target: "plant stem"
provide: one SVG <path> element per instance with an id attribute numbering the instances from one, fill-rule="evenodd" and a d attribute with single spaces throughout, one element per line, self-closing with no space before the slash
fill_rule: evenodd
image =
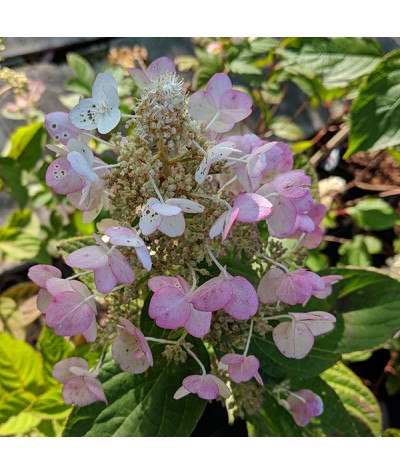
<path id="1" fill-rule="evenodd" d="M 188 353 L 199 365 L 202 371 L 202 374 L 204 375 L 208 374 L 207 373 L 204 366 L 200 360 L 194 352 L 187 347 L 188 346 L 183 345 L 183 346 Z"/>
<path id="2" fill-rule="evenodd" d="M 253 329 L 254 324 L 254 320 L 252 319 L 250 323 L 250 327 L 248 337 L 245 348 L 243 354 L 243 356 L 247 356 L 247 355 L 249 348 L 251 340 Z"/>

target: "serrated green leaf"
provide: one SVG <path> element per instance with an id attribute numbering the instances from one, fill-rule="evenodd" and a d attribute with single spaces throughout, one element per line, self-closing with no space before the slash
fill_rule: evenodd
<path id="1" fill-rule="evenodd" d="M 93 83 L 95 79 L 95 72 L 93 68 L 87 60 L 81 56 L 70 51 L 67 55 L 67 62 L 69 66 L 73 69 L 81 83 L 86 87 L 90 94 Z"/>
<path id="2" fill-rule="evenodd" d="M 256 54 L 267 53 L 278 46 L 279 42 L 274 38 L 263 37 L 261 38 L 257 38 L 252 41 L 249 42 L 250 50 L 254 53 Z"/>
<path id="3" fill-rule="evenodd" d="M 359 435 L 369 436 L 371 435 L 380 436 L 382 432 L 382 421 L 378 402 L 372 393 L 354 373 L 342 363 L 338 363 L 333 367 L 324 372 L 321 376 L 335 391 L 341 400 L 346 409 L 352 417 L 357 428 Z"/>
<path id="4" fill-rule="evenodd" d="M 353 81 L 371 72 L 378 63 L 383 55 L 383 51 L 379 44 L 371 38 L 294 38 L 289 40 L 285 48 L 279 48 L 278 51 L 284 58 L 280 66 L 286 70 L 291 70 L 295 74 L 303 74 L 311 78 L 318 77 L 327 88 L 344 87 Z"/>
<path id="5" fill-rule="evenodd" d="M 7 154 L 7 156 L 13 158 L 14 160 L 18 160 L 19 167 L 24 170 L 30 170 L 34 167 L 41 156 L 43 148 L 44 131 L 42 122 L 36 122 L 29 125 L 20 127 L 16 130 L 10 138 L 10 149 Z"/>
<path id="6" fill-rule="evenodd" d="M 243 60 L 237 59 L 236 59 L 229 64 L 229 68 L 232 73 L 243 75 L 261 75 L 262 73 L 261 69 Z"/>
<path id="7" fill-rule="evenodd" d="M 352 217 L 358 226 L 364 229 L 369 230 L 379 231 L 392 228 L 399 220 L 399 218 L 392 207 L 385 201 L 379 198 L 365 198 L 354 206 L 346 208 L 346 213 Z"/>
<path id="8" fill-rule="evenodd" d="M 361 88 L 358 96 L 353 103 L 351 108 L 349 146 L 345 158 L 361 150 L 377 150 L 395 146 L 400 143 L 400 51 L 396 50 L 384 58 L 371 73 Z"/>
<path id="9" fill-rule="evenodd" d="M 42 371 L 42 361 L 40 355 L 34 351 L 32 347 L 24 342 L 17 340 L 6 334 L 0 334 L 0 387 L 4 390 L 9 392 L 26 390 L 38 394 L 42 393 L 44 383 Z"/>

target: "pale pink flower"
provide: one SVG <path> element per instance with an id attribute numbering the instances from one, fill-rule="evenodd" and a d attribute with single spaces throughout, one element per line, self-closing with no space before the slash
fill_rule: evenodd
<path id="1" fill-rule="evenodd" d="M 107 245 L 95 234 L 92 235 L 98 244 L 98 246 L 94 245 L 85 247 L 72 252 L 66 257 L 66 262 L 69 266 L 81 269 L 90 269 L 94 271 L 94 279 L 96 287 L 98 291 L 105 294 L 111 292 L 115 287 L 118 282 L 125 284 L 130 284 L 135 280 L 135 275 L 126 258 L 118 249 L 109 249 Z"/>
<path id="2" fill-rule="evenodd" d="M 107 400 L 101 383 L 96 378 L 94 374 L 90 373 L 87 361 L 79 357 L 71 357 L 58 362 L 53 368 L 52 373 L 54 379 L 63 384 L 62 395 L 63 399 L 66 404 L 73 404 L 79 406 L 85 406 L 97 401 L 101 401 L 107 404 Z"/>
<path id="3" fill-rule="evenodd" d="M 212 314 L 208 311 L 200 311 L 194 307 L 190 301 L 192 291 L 188 283 L 181 277 L 156 276 L 150 279 L 148 283 L 149 287 L 154 293 L 150 301 L 149 310 L 149 316 L 154 319 L 158 327 L 169 329 L 175 329 L 183 326 L 189 334 L 198 338 L 202 337 L 209 332 L 210 328 Z"/>
<path id="4" fill-rule="evenodd" d="M 205 374 L 201 375 L 192 375 L 187 377 L 183 380 L 182 385 L 176 392 L 174 395 L 174 399 L 179 399 L 191 393 L 203 399 L 210 400 L 216 399 L 219 395 L 225 399 L 227 399 L 231 394 L 230 390 L 222 380 L 215 376 L 210 374 Z"/>
<path id="5" fill-rule="evenodd" d="M 70 120 L 68 113 L 64 112 L 54 112 L 46 115 L 44 124 L 47 131 L 52 138 L 58 141 L 62 144 L 66 145 L 71 138 L 75 139 L 79 139 L 80 134 L 81 130 L 74 126 Z"/>
<path id="6" fill-rule="evenodd" d="M 198 203 L 191 200 L 180 198 L 174 198 L 161 201 L 155 198 L 150 198 L 143 209 L 139 223 L 139 227 L 142 233 L 146 236 L 151 234 L 158 230 L 170 237 L 177 237 L 183 235 L 186 227 L 185 220 L 183 213 L 200 213 L 204 211 L 204 207 Z"/>
<path id="7" fill-rule="evenodd" d="M 252 355 L 248 356 L 231 353 L 223 356 L 220 360 L 218 368 L 223 370 L 227 370 L 231 380 L 237 383 L 247 382 L 254 377 L 259 384 L 263 385 L 263 381 L 258 371 L 260 365 L 258 359 Z"/>
<path id="8" fill-rule="evenodd" d="M 97 308 L 93 296 L 90 291 L 83 283 L 73 280 L 66 280 L 58 278 L 49 278 L 46 283 L 46 289 L 51 294 L 52 298 L 47 307 L 46 312 L 46 322 L 49 327 L 53 329 L 56 334 L 63 336 L 72 336 L 81 333 L 89 341 L 95 341 L 97 330 L 96 320 Z"/>
<path id="9" fill-rule="evenodd" d="M 92 97 L 81 101 L 69 112 L 69 117 L 73 125 L 80 129 L 87 130 L 92 130 L 97 129 L 101 135 L 109 132 L 117 126 L 121 117 L 121 113 L 119 110 L 119 105 L 118 86 L 116 81 L 110 73 L 101 73 L 97 75 L 92 88 Z"/>
<path id="10" fill-rule="evenodd" d="M 301 313 L 289 312 L 290 322 L 283 322 L 278 324 L 273 331 L 273 339 L 277 347 L 282 354 L 288 358 L 301 359 L 305 357 L 311 350 L 314 343 L 314 337 L 323 334 L 332 330 L 336 319 L 332 314 L 321 311 L 311 311 L 313 312 Z"/>
<path id="11" fill-rule="evenodd" d="M 240 320 L 247 320 L 256 314 L 258 309 L 258 301 L 257 294 L 254 288 L 247 279 L 241 276 L 232 276 L 227 273 L 222 273 L 217 277 L 213 278 L 204 283 L 198 289 L 194 291 L 189 300 L 195 308 L 203 312 L 210 312 L 222 309 L 235 319 Z"/>
<path id="12" fill-rule="evenodd" d="M 139 374 L 144 372 L 151 366 L 153 366 L 153 357 L 149 346 L 142 332 L 129 321 L 121 316 L 119 319 L 119 325 L 117 325 L 117 335 L 112 344 L 112 355 L 114 359 L 123 371 L 135 374 Z"/>
<path id="13" fill-rule="evenodd" d="M 62 274 L 59 269 L 51 265 L 35 265 L 30 267 L 28 272 L 28 276 L 34 283 L 40 287 L 37 298 L 37 306 L 40 311 L 44 314 L 46 313 L 48 304 L 52 299 L 51 294 L 47 291 L 46 286 L 47 281 L 51 278 L 61 278 Z"/>
<path id="14" fill-rule="evenodd" d="M 138 68 L 132 68 L 128 70 L 133 78 L 140 88 L 144 87 L 152 81 L 159 77 L 164 75 L 168 72 L 172 74 L 175 73 L 175 67 L 174 62 L 170 59 L 166 57 L 160 57 L 154 61 L 150 64 L 145 72 Z"/>
<path id="15" fill-rule="evenodd" d="M 215 132 L 226 132 L 232 129 L 234 124 L 248 117 L 251 113 L 252 102 L 250 96 L 243 92 L 232 89 L 232 84 L 228 76 L 223 73 L 217 73 L 212 76 L 207 85 L 206 91 L 197 91 L 189 98 L 189 112 L 192 117 L 205 123 L 208 130 Z"/>
<path id="16" fill-rule="evenodd" d="M 313 296 L 319 299 L 323 299 L 327 298 L 331 294 L 333 290 L 332 285 L 343 279 L 343 277 L 339 275 L 326 275 L 328 276 L 323 276 L 321 277 L 326 287 L 322 290 L 313 292 L 312 295 Z M 309 301 L 307 300 L 303 305 L 305 305 Z"/>
<path id="17" fill-rule="evenodd" d="M 152 267 L 152 263 L 150 254 L 145 243 L 132 228 L 129 228 L 121 226 L 111 226 L 106 228 L 102 233 L 110 238 L 110 244 L 115 245 L 127 247 L 133 247 L 137 254 L 138 258 L 146 270 L 150 271 Z"/>
<path id="18" fill-rule="evenodd" d="M 273 205 L 269 200 L 258 194 L 254 193 L 242 193 L 236 197 L 232 207 L 231 207 L 220 215 L 210 228 L 209 237 L 212 239 L 221 234 L 223 242 L 226 239 L 229 232 L 235 221 L 247 223 L 254 223 L 268 218 L 273 213 Z"/>
<path id="19" fill-rule="evenodd" d="M 281 268 L 272 268 L 265 273 L 260 282 L 257 290 L 258 296 L 261 302 L 267 304 L 271 304 L 280 301 L 290 305 L 302 304 L 308 301 L 315 292 L 325 290 L 325 284 L 322 278 L 313 272 L 303 269 L 288 272 L 284 272 Z"/>
<path id="20" fill-rule="evenodd" d="M 283 404 L 292 415 L 296 424 L 301 427 L 308 425 L 312 418 L 321 415 L 323 412 L 323 401 L 318 395 L 307 389 L 303 389 L 289 394 L 287 400 Z"/>

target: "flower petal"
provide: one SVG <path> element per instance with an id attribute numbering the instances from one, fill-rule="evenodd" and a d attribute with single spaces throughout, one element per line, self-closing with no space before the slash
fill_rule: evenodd
<path id="1" fill-rule="evenodd" d="M 236 197 L 233 206 L 234 209 L 237 208 L 239 209 L 236 219 L 240 222 L 249 223 L 257 222 L 263 220 L 267 218 L 272 214 L 273 210 L 273 206 L 271 202 L 267 199 L 255 193 L 242 193 Z"/>
<path id="2" fill-rule="evenodd" d="M 152 267 L 152 262 L 150 253 L 146 245 L 142 245 L 144 246 L 135 247 L 138 259 L 139 259 L 143 266 L 146 270 L 150 271 Z"/>
<path id="3" fill-rule="evenodd" d="M 273 304 L 279 300 L 276 294 L 277 290 L 285 276 L 285 272 L 279 268 L 272 268 L 265 273 L 260 282 L 257 291 L 258 296 L 260 301 L 265 304 Z"/>
<path id="4" fill-rule="evenodd" d="M 115 249 L 109 254 L 109 260 L 112 271 L 116 278 L 118 282 L 125 284 L 130 284 L 135 280 L 135 275 L 133 270 L 125 257 L 119 250 Z"/>
<path id="5" fill-rule="evenodd" d="M 71 267 L 82 269 L 95 269 L 103 266 L 107 264 L 109 258 L 106 251 L 100 246 L 90 245 L 92 246 L 87 246 L 72 252 L 66 258 L 66 263 Z"/>
<path id="6" fill-rule="evenodd" d="M 153 203 L 155 199 L 150 199 L 146 204 L 143 209 L 139 223 L 139 227 L 143 235 L 149 235 L 155 232 L 159 227 L 163 220 L 163 217 L 156 212 L 151 209 L 150 207 Z"/>
<path id="7" fill-rule="evenodd" d="M 51 188 L 54 193 L 59 194 L 68 194 L 81 190 L 84 184 L 84 180 L 71 166 L 66 157 L 60 157 L 52 162 L 47 169 L 45 178 L 47 186 Z"/>
<path id="8" fill-rule="evenodd" d="M 155 292 L 151 299 L 149 307 L 149 316 L 156 321 L 157 325 L 162 328 L 175 329 L 185 324 L 189 318 L 191 313 L 191 306 L 187 301 L 185 297 L 180 290 L 174 287 L 163 287 Z"/>
<path id="9" fill-rule="evenodd" d="M 111 226 L 106 228 L 102 233 L 110 238 L 110 244 L 114 245 L 118 245 L 130 247 L 138 247 L 146 245 L 142 239 L 141 239 L 133 229 L 121 226 Z"/>
<path id="10" fill-rule="evenodd" d="M 94 271 L 94 280 L 97 290 L 102 293 L 106 294 L 112 291 L 115 287 L 117 283 L 117 279 L 113 272 L 109 263 L 103 266 L 97 267 Z"/>
<path id="11" fill-rule="evenodd" d="M 288 358 L 301 359 L 305 357 L 311 350 L 314 342 L 314 336 L 308 327 L 302 323 L 297 323 L 293 320 L 292 322 L 282 322 L 275 327 L 273 331 L 273 339 L 277 347 L 282 354 Z"/>
<path id="12" fill-rule="evenodd" d="M 207 85 L 206 90 L 206 94 L 208 98 L 210 98 L 217 108 L 219 108 L 221 103 L 222 98 L 225 93 L 232 90 L 232 82 L 226 74 L 222 73 L 215 73 L 210 79 Z"/>
<path id="13" fill-rule="evenodd" d="M 190 301 L 196 309 L 205 312 L 213 312 L 222 309 L 231 299 L 233 295 L 233 290 L 231 280 L 228 280 L 221 276 L 219 276 L 209 280 L 203 284 L 194 292 L 190 298 Z"/>
<path id="14" fill-rule="evenodd" d="M 173 206 L 172 204 L 162 203 L 158 201 L 150 205 L 150 209 L 155 212 L 161 215 L 162 216 L 175 216 L 181 213 L 181 209 L 177 206 Z"/>
<path id="15" fill-rule="evenodd" d="M 47 281 L 51 278 L 61 278 L 62 274 L 59 269 L 51 265 L 41 264 L 43 265 L 35 265 L 30 267 L 28 273 L 28 277 L 36 284 L 43 289 L 46 285 Z"/>
<path id="16" fill-rule="evenodd" d="M 204 206 L 198 203 L 188 199 L 180 198 L 171 198 L 173 199 L 168 199 L 164 202 L 167 204 L 179 207 L 182 212 L 187 213 L 200 213 L 204 211 Z"/>
<path id="17" fill-rule="evenodd" d="M 232 287 L 233 295 L 229 302 L 224 306 L 224 310 L 235 319 L 240 320 L 246 320 L 256 314 L 258 309 L 258 299 L 256 291 L 247 279 L 241 276 L 235 276 L 230 280 Z"/>
<path id="18" fill-rule="evenodd" d="M 250 115 L 252 111 L 252 102 L 251 97 L 247 94 L 243 92 L 236 90 L 232 90 L 224 93 L 222 97 L 220 102 L 221 112 L 220 121 L 226 124 L 233 124 L 238 122 L 244 119 Z"/>
<path id="19" fill-rule="evenodd" d="M 72 336 L 83 332 L 88 329 L 92 322 L 94 314 L 93 310 L 88 303 L 84 303 L 81 295 L 75 292 L 61 292 L 55 296 L 48 306 L 46 314 L 46 321 L 49 327 L 53 329 L 56 334 L 63 336 Z"/>
<path id="20" fill-rule="evenodd" d="M 149 79 L 153 80 L 159 76 L 164 75 L 168 71 L 174 74 L 175 68 L 174 62 L 170 59 L 166 57 L 160 57 L 151 63 L 146 70 L 146 74 Z"/>
<path id="21" fill-rule="evenodd" d="M 128 69 L 128 73 L 129 72 L 136 83 L 141 89 L 146 85 L 149 83 L 149 79 L 147 76 L 141 69 L 137 68 L 132 68 Z"/>
<path id="22" fill-rule="evenodd" d="M 54 113 L 47 114 L 45 118 L 45 126 L 47 131 L 52 138 L 56 140 L 65 145 L 66 145 L 70 138 L 79 138 L 80 130 L 71 123 L 68 113 L 64 112 L 52 112 Z"/>
<path id="23" fill-rule="evenodd" d="M 69 116 L 70 120 L 74 126 L 80 129 L 87 130 L 92 130 L 96 129 L 97 125 L 98 119 L 101 113 L 102 104 L 98 101 L 92 98 L 82 100 L 70 111 Z"/>
<path id="24" fill-rule="evenodd" d="M 204 312 L 197 310 L 192 306 L 191 312 L 189 318 L 184 326 L 185 330 L 191 335 L 197 338 L 200 338 L 204 336 L 209 333 L 210 329 L 212 314 L 211 312 Z"/>
<path id="25" fill-rule="evenodd" d="M 60 361 L 55 364 L 52 370 L 52 375 L 55 380 L 61 383 L 64 383 L 73 377 L 74 377 L 73 373 L 69 372 L 71 367 L 76 367 L 81 368 L 88 371 L 89 367 L 88 363 L 85 359 L 78 357 L 72 357 L 70 358 L 64 359 Z"/>
<path id="26" fill-rule="evenodd" d="M 92 94 L 93 98 L 102 100 L 104 97 L 104 86 L 110 86 L 117 90 L 118 90 L 118 85 L 115 79 L 110 73 L 104 72 L 97 75 L 92 87 Z"/>
<path id="27" fill-rule="evenodd" d="M 121 117 L 121 111 L 116 107 L 111 108 L 106 111 L 102 112 L 98 117 L 97 122 L 97 129 L 100 134 L 106 134 L 110 132 L 119 124 Z"/>
<path id="28" fill-rule="evenodd" d="M 175 216 L 167 216 L 163 217 L 162 221 L 158 228 L 163 233 L 170 237 L 177 237 L 183 235 L 185 230 L 186 225 L 185 223 L 185 219 L 182 213 Z"/>

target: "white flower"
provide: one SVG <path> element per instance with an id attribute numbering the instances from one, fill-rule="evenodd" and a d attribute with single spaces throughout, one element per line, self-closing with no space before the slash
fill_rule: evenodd
<path id="1" fill-rule="evenodd" d="M 75 108 L 71 110 L 69 117 L 73 125 L 84 130 L 93 130 L 97 128 L 99 133 L 106 134 L 116 127 L 120 120 L 121 114 L 118 107 L 119 103 L 118 88 L 116 80 L 108 73 L 100 73 L 97 77 L 93 85 L 92 92 L 92 98 L 82 100 Z"/>

